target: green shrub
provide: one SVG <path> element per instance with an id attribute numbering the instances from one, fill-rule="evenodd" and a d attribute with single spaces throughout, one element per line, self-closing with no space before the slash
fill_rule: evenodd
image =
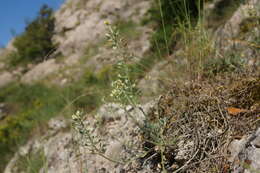
<path id="1" fill-rule="evenodd" d="M 43 61 L 48 54 L 53 50 L 55 46 L 53 45 L 52 40 L 51 40 L 54 33 L 54 22 L 55 20 L 53 16 L 53 10 L 46 5 L 43 5 L 39 12 L 38 16 L 33 21 L 28 23 L 23 33 L 15 38 L 13 45 L 17 50 L 17 54 L 13 60 L 11 60 L 12 65 L 14 65 L 18 64 L 22 62 L 36 62 Z"/>
<path id="2" fill-rule="evenodd" d="M 0 153 L 1 157 L 0 170 L 2 170 L 7 162 L 10 158 L 12 154 L 20 144 L 23 144 L 32 134 L 32 129 L 37 125 L 46 123 L 50 118 L 59 115 L 59 112 L 65 107 L 66 103 L 65 99 L 62 98 L 66 96 L 64 91 L 56 88 L 49 88 L 44 86 L 40 84 L 30 85 L 31 86 L 16 83 L 1 89 L 0 96 L 0 102 L 8 103 L 13 109 L 4 120 L 1 121 L 0 126 Z M 71 100 L 73 98 L 67 98 Z"/>
<path id="3" fill-rule="evenodd" d="M 22 63 L 21 59 L 22 60 L 17 52 L 10 52 L 10 53 L 6 55 L 6 63 L 7 63 L 10 68 L 11 66 L 11 68 L 16 66 L 17 64 L 21 64 Z"/>
<path id="4" fill-rule="evenodd" d="M 95 81 L 96 77 L 91 72 L 87 77 L 63 88 L 49 87 L 45 86 L 42 84 L 26 85 L 18 83 L 15 83 L 1 89 L 0 96 L 0 102 L 4 102 L 13 108 L 5 119 L 0 122 L 0 156 L 1 160 L 0 167 L 0 172 L 1 172 L 19 145 L 24 144 L 29 137 L 36 134 L 32 134 L 33 130 L 36 126 L 46 124 L 50 118 L 60 115 L 66 116 L 70 111 L 74 111 L 74 109 L 78 109 L 90 112 L 96 108 L 102 103 L 102 99 L 105 94 L 105 92 L 108 87 Z"/>

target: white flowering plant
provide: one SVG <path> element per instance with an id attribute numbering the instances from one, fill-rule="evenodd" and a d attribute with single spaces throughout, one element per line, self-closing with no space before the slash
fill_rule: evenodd
<path id="1" fill-rule="evenodd" d="M 120 72 L 119 73 L 116 80 L 112 82 L 111 87 L 112 85 L 112 90 L 110 96 L 114 99 L 122 104 L 126 105 L 128 104 L 132 105 L 136 105 L 137 103 L 137 98 L 139 94 L 139 93 L 134 82 L 132 82 L 128 75 L 123 72 L 128 69 L 127 65 L 121 62 L 117 63 L 117 65 Z"/>
<path id="2" fill-rule="evenodd" d="M 104 22 L 108 27 L 108 32 L 106 35 L 108 42 L 111 43 L 112 48 L 115 52 L 118 61 L 115 65 L 116 73 L 117 73 L 116 78 L 111 84 L 112 89 L 110 95 L 113 100 L 122 104 L 123 108 L 129 117 L 140 127 L 142 126 L 138 122 L 126 109 L 126 105 L 130 105 L 138 109 L 144 113 L 141 107 L 138 107 L 138 99 L 140 93 L 136 86 L 135 82 L 131 79 L 130 74 L 130 70 L 129 63 L 134 56 L 130 54 L 125 44 L 123 44 L 123 40 L 120 36 L 118 29 L 115 27 L 110 25 L 109 22 Z M 72 127 L 77 133 L 76 137 L 77 137 L 76 141 L 80 141 L 81 146 L 86 147 L 88 151 L 89 151 L 93 154 L 97 154 L 102 157 L 113 162 L 120 164 L 124 164 L 125 162 L 114 160 L 108 157 L 104 154 L 106 150 L 106 146 L 104 140 L 99 136 L 95 133 L 95 129 L 91 128 L 83 118 L 83 112 L 78 111 L 72 115 Z"/>
<path id="3" fill-rule="evenodd" d="M 107 22 L 103 22 L 108 26 L 108 33 L 106 34 L 107 40 L 111 43 L 113 50 L 115 50 L 117 54 L 117 57 L 118 61 L 115 66 L 115 67 L 117 71 L 117 76 L 116 80 L 112 82 L 111 87 L 112 85 L 112 90 L 110 96 L 116 101 L 124 105 L 129 105 L 136 106 L 137 104 L 137 99 L 140 94 L 140 93 L 137 88 L 135 83 L 130 77 L 130 69 L 128 64 L 134 56 L 127 51 L 127 46 L 123 43 L 123 39 L 120 36 L 118 29 L 115 27 L 110 25 L 110 23 L 106 21 Z"/>
<path id="4" fill-rule="evenodd" d="M 102 140 L 93 135 L 93 130 L 95 130 L 91 128 L 86 125 L 83 120 L 83 112 L 77 111 L 76 113 L 72 115 L 72 117 L 73 123 L 72 121 L 72 126 L 77 133 L 78 131 L 79 136 L 78 136 L 80 140 L 79 140 L 81 145 L 84 146 L 89 147 L 91 152 L 96 153 L 96 152 L 100 152 L 104 151 L 104 146 L 100 145 Z"/>
<path id="5" fill-rule="evenodd" d="M 73 129 L 77 132 L 76 138 L 77 137 L 76 141 L 79 142 L 80 145 L 86 147 L 91 154 L 96 154 L 112 162 L 119 164 L 123 164 L 125 163 L 110 158 L 104 154 L 106 150 L 106 146 L 104 144 L 102 140 L 99 136 L 94 133 L 95 130 L 89 125 L 87 125 L 84 121 L 83 116 L 83 112 L 77 111 L 76 113 L 72 115 L 72 121 L 73 119 L 72 125 Z"/>

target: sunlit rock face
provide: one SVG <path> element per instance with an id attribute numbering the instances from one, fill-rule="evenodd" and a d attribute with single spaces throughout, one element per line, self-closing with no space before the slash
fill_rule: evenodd
<path id="1" fill-rule="evenodd" d="M 244 136 L 242 139 L 238 140 L 233 140 L 230 145 L 229 148 L 231 155 L 230 161 L 234 164 L 233 168 L 234 168 L 233 172 L 236 173 L 243 172 L 248 173 L 246 172 L 251 172 L 251 170 L 259 170 L 260 168 L 260 159 L 259 161 L 260 155 L 260 127 L 256 132 L 249 136 Z M 247 167 L 243 166 L 247 163 Z"/>
<path id="2" fill-rule="evenodd" d="M 259 58 L 260 54 L 259 51 L 254 51 L 255 45 L 249 43 L 255 43 L 259 38 L 260 33 L 259 29 L 260 1 L 258 0 L 250 0 L 245 3 L 242 3 L 239 7 L 233 14 L 228 21 L 226 21 L 224 25 L 219 27 L 218 28 L 215 33 L 216 45 L 226 53 L 227 53 L 234 48 L 238 49 L 237 50 L 237 54 L 239 54 L 243 57 L 247 57 L 246 59 L 248 64 L 252 66 L 258 66 L 260 62 L 259 63 Z"/>
<path id="3" fill-rule="evenodd" d="M 84 68 L 97 72 L 102 69 L 105 65 L 116 63 L 112 50 L 108 50 L 104 45 L 100 46 L 98 52 L 91 56 L 84 62 L 80 61 L 81 55 L 83 55 L 86 48 L 94 44 L 97 48 L 98 43 L 102 41 L 106 33 L 106 28 L 104 21 L 109 21 L 113 24 L 119 21 L 132 21 L 138 25 L 138 31 L 140 35 L 137 39 L 129 43 L 131 50 L 140 57 L 150 48 L 149 33 L 153 29 L 146 26 L 141 26 L 140 22 L 150 8 L 151 0 L 67 0 L 59 10 L 55 13 L 56 23 L 56 34 L 52 41 L 58 43 L 57 49 L 63 56 L 63 60 L 50 59 L 30 67 L 28 71 L 21 75 L 20 82 L 27 84 L 42 81 L 47 79 L 50 84 L 53 80 L 60 85 L 70 82 L 70 78 L 80 78 L 83 72 Z M 99 156 L 87 152 L 86 148 L 75 144 L 75 135 L 70 129 L 70 121 L 57 118 L 50 121 L 44 135 L 29 140 L 24 146 L 19 148 L 15 155 L 10 161 L 6 168 L 5 173 L 18 172 L 17 165 L 20 156 L 26 156 L 31 153 L 36 153 L 40 150 L 43 150 L 46 161 L 40 172 L 50 172 L 48 173 L 80 172 L 85 169 L 91 172 L 121 172 L 130 169 L 109 161 Z M 137 124 L 128 117 L 129 113 L 137 119 L 139 124 L 145 123 L 143 113 L 131 107 L 131 106 L 124 110 L 121 105 L 113 103 L 106 103 L 99 108 L 93 117 L 87 115 L 85 122 L 91 128 L 94 135 L 99 135 L 103 138 L 106 145 L 106 155 L 115 160 L 119 159 L 131 158 L 132 156 L 123 144 L 130 144 L 140 150 L 141 143 Z M 157 107 L 157 102 L 150 102 L 154 96 L 161 92 L 167 86 L 172 84 L 172 80 L 164 81 L 161 79 L 173 79 L 173 70 L 171 64 L 166 60 L 154 65 L 147 73 L 143 79 L 139 81 L 138 86 L 142 91 L 143 95 L 148 103 L 141 105 L 146 115 L 151 109 Z M 259 156 L 259 137 L 260 135 L 259 130 L 251 135 L 258 135 L 254 139 L 247 136 L 240 140 L 233 140 L 230 150 L 232 155 L 231 162 L 237 160 L 242 161 L 251 160 L 252 169 L 260 169 Z M 241 30 L 240 25 L 250 16 L 244 11 L 250 10 L 250 6 L 242 4 L 225 24 L 217 28 L 215 34 L 218 40 L 216 41 L 223 50 L 229 50 L 233 45 L 228 42 L 228 38 L 232 38 L 232 34 L 239 35 Z M 177 154 L 175 159 L 180 161 L 186 159 L 188 149 L 195 144 L 191 142 L 180 141 L 178 145 L 180 149 Z M 1 72 L 1 62 L 0 65 L 0 85 L 11 83 L 16 77 L 14 72 Z M 182 50 L 178 50 L 170 56 L 175 64 L 183 65 L 187 64 L 186 60 L 182 58 Z M 236 44 L 236 46 L 240 46 L 238 50 L 246 54 L 247 57 L 257 57 L 257 52 L 252 53 L 250 49 L 242 45 Z M 249 4 L 260 7 L 259 0 L 248 0 Z M 5 104 L 0 102 L 0 119 L 4 116 L 3 112 Z M 239 171 L 244 168 L 240 165 L 234 165 L 234 171 Z M 255 38 L 246 32 L 246 39 L 249 41 Z M 149 167 L 139 171 L 139 173 L 147 172 L 152 172 Z M 11 41 L 6 49 L 13 50 Z M 259 29 L 254 29 L 257 32 L 259 36 Z M 243 155 L 243 157 L 239 157 L 239 153 Z M 224 43 L 229 43 L 227 47 Z M 248 142 L 249 146 L 244 145 Z M 215 8 L 214 5 L 209 8 Z M 46 78 L 52 75 L 52 78 Z"/>
<path id="4" fill-rule="evenodd" d="M 15 77 L 12 73 L 8 72 L 4 72 L 0 73 L 0 88 L 5 86 L 9 84 L 16 79 L 15 78 Z"/>
<path id="5" fill-rule="evenodd" d="M 99 42 L 104 37 L 106 28 L 103 21 L 107 20 L 111 22 L 111 23 L 122 20 L 129 21 L 139 22 L 142 17 L 143 17 L 150 7 L 150 1 L 146 0 L 126 0 L 122 1 L 116 0 L 91 0 L 87 1 L 81 0 L 69 0 L 55 13 L 56 23 L 56 32 L 57 34 L 54 39 L 55 42 L 59 43 L 59 50 L 66 56 L 76 52 L 79 54 L 81 51 L 78 50 L 84 50 L 88 44 L 94 44 Z"/>

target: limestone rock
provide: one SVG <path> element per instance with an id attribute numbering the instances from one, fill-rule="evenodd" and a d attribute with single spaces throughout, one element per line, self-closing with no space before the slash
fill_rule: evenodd
<path id="1" fill-rule="evenodd" d="M 6 71 L 1 73 L 0 74 L 0 88 L 5 86 L 9 84 L 15 80 L 16 79 L 14 75 L 11 73 Z"/>
<path id="2" fill-rule="evenodd" d="M 236 173 L 248 173 L 260 170 L 260 127 L 256 132 L 249 136 L 245 136 L 240 140 L 234 140 L 231 144 L 229 148 L 230 153 L 231 151 L 231 156 L 230 161 L 234 163 L 233 168 L 233 172 Z"/>
<path id="3" fill-rule="evenodd" d="M 10 40 L 7 45 L 5 49 L 9 51 L 16 51 L 16 48 L 13 46 L 14 38 Z"/>
<path id="4" fill-rule="evenodd" d="M 4 69 L 5 65 L 5 63 L 0 62 L 0 70 Z"/>
<path id="5" fill-rule="evenodd" d="M 78 0 L 76 1 L 72 0 L 68 0 L 62 7 L 61 9 L 57 11 L 55 15 L 56 21 L 56 32 L 59 33 L 55 36 L 54 41 L 59 43 L 59 49 L 63 54 L 67 56 L 71 54 L 76 50 L 79 52 L 84 50 L 88 44 L 93 44 L 97 43 L 104 38 L 106 29 L 106 27 L 103 22 L 108 19 L 111 23 L 121 20 L 132 21 L 138 22 L 144 15 L 150 7 L 150 2 L 146 0 L 140 0 L 142 1 L 134 0 L 119 1 L 103 0 L 88 1 Z"/>
<path id="6" fill-rule="evenodd" d="M 241 4 L 239 8 L 235 11 L 230 19 L 222 26 L 218 27 L 214 35 L 216 39 L 216 45 L 221 51 L 221 55 L 227 55 L 231 52 L 235 52 L 236 56 L 240 57 L 244 62 L 250 66 L 254 71 L 258 71 L 260 63 L 260 53 L 256 45 L 260 34 L 259 28 L 260 4 L 260 0 L 249 0 Z"/>
<path id="7" fill-rule="evenodd" d="M 49 59 L 51 60 L 47 60 L 39 64 L 34 67 L 29 71 L 21 78 L 21 82 L 26 83 L 30 83 L 39 81 L 47 77 L 48 75 L 53 74 L 53 73 L 58 71 L 60 67 L 60 65 L 56 63 L 54 59 Z"/>
<path id="8" fill-rule="evenodd" d="M 166 79 L 170 77 L 171 68 L 172 68 L 170 64 L 166 61 L 161 61 L 152 68 L 150 72 L 148 72 L 144 78 L 140 80 L 138 84 L 138 89 L 139 87 L 141 91 L 144 98 L 145 97 L 149 98 L 157 95 L 163 91 L 167 81 L 164 81 L 164 79 Z"/>
<path id="9" fill-rule="evenodd" d="M 48 128 L 43 136 L 31 139 L 25 146 L 21 147 L 7 166 L 4 173 L 13 173 L 17 172 L 16 164 L 19 160 L 19 155 L 25 156 L 31 152 L 36 152 L 40 150 L 44 151 L 44 155 L 46 159 L 46 163 L 43 167 L 40 172 L 57 173 L 79 172 L 83 170 L 88 170 L 88 172 L 114 172 L 118 173 L 125 170 L 125 165 L 121 165 L 115 162 L 112 162 L 96 154 L 92 154 L 87 148 L 78 144 L 79 141 L 75 141 L 77 135 L 70 131 L 65 131 L 68 127 L 68 122 L 61 118 L 57 118 L 50 120 Z M 109 103 L 102 106 L 97 112 L 97 118 L 86 116 L 85 122 L 87 127 L 91 128 L 92 135 L 99 135 L 102 139 L 102 143 L 106 145 L 104 154 L 109 158 L 117 161 L 130 160 L 136 153 L 129 153 L 127 148 L 130 146 L 139 148 L 138 137 L 138 128 L 136 123 L 129 117 L 130 113 L 138 122 L 142 122 L 144 116 L 140 110 L 136 110 L 128 106 L 126 110 L 122 109 L 121 105 L 113 103 Z M 140 105 L 146 113 L 155 103 L 151 102 L 144 105 Z M 104 121 L 101 125 L 98 117 L 103 117 Z M 151 171 L 143 170 L 138 173 L 150 172 Z M 124 112 L 128 110 L 128 113 Z"/>

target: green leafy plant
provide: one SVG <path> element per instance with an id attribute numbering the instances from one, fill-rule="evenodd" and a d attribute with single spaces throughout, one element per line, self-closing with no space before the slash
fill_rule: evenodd
<path id="1" fill-rule="evenodd" d="M 0 96 L 0 101 L 5 103 L 11 108 L 5 119 L 1 120 L 0 129 L 0 150 L 1 154 L 0 171 L 2 171 L 13 154 L 19 146 L 24 144 L 32 135 L 37 135 L 33 133 L 36 126 L 44 126 L 51 117 L 62 115 L 66 117 L 68 115 L 76 109 L 80 109 L 90 111 L 95 110 L 102 102 L 103 95 L 107 92 L 107 85 L 100 81 L 96 83 L 90 80 L 87 75 L 86 80 L 84 77 L 80 80 L 63 88 L 52 87 L 48 87 L 41 83 L 31 85 L 27 85 L 18 83 L 14 83 L 1 89 Z"/>
<path id="2" fill-rule="evenodd" d="M 47 58 L 50 53 L 54 50 L 55 46 L 52 42 L 52 37 L 54 33 L 54 24 L 55 20 L 53 16 L 53 10 L 46 5 L 43 5 L 40 10 L 38 16 L 32 21 L 28 23 L 26 27 L 24 32 L 16 37 L 13 44 L 14 46 L 17 50 L 16 54 L 14 58 L 10 60 L 11 65 L 14 65 L 22 63 L 31 62 L 37 62 L 42 61 Z"/>

